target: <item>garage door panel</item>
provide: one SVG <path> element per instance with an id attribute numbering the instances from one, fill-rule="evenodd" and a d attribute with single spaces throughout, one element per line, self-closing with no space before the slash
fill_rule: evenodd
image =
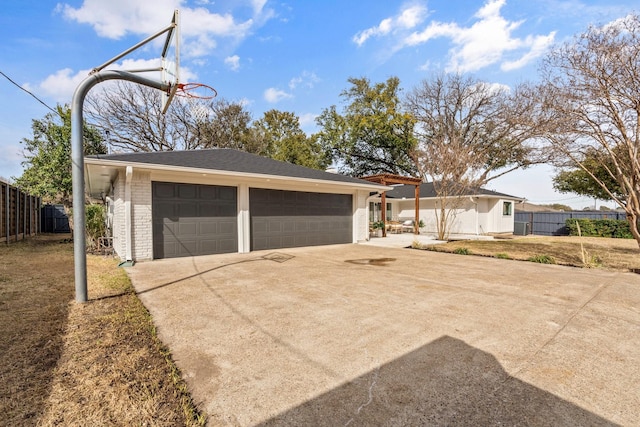
<path id="1" fill-rule="evenodd" d="M 326 244 L 347 243 L 352 242 L 352 195 L 286 191 L 280 190 L 257 189 L 251 188 L 250 194 L 251 236 L 252 250 L 284 248 Z"/>
<path id="2" fill-rule="evenodd" d="M 176 204 L 175 209 L 176 214 L 179 218 L 192 217 L 198 217 L 198 209 L 197 205 L 190 204 L 189 202 L 182 200 Z"/>
<path id="3" fill-rule="evenodd" d="M 234 252 L 238 250 L 237 235 L 237 188 L 233 187 L 153 182 L 152 189 L 153 241 L 154 258 L 164 258 Z"/>
<path id="4" fill-rule="evenodd" d="M 178 198 L 185 200 L 193 200 L 198 198 L 198 190 L 195 185 L 185 184 L 177 184 L 178 194 Z"/>

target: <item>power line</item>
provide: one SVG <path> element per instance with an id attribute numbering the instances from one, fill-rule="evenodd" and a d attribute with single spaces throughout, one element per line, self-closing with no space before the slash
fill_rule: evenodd
<path id="1" fill-rule="evenodd" d="M 17 83 L 7 75 L 3 72 L 0 69 L 0 74 L 5 77 L 8 81 L 31 96 L 47 108 L 56 114 L 60 114 L 57 111 L 48 105 L 42 100 L 37 96 L 28 90 L 24 88 Z"/>

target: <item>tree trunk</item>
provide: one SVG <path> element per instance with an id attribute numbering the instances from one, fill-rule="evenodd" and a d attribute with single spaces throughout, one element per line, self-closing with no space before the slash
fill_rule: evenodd
<path id="1" fill-rule="evenodd" d="M 636 241 L 640 250 L 640 234 L 638 222 L 640 218 L 640 214 L 632 209 L 626 209 L 626 216 L 629 226 L 631 233 Z"/>

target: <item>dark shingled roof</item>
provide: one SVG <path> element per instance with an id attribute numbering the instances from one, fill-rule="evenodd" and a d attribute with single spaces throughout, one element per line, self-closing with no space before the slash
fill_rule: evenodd
<path id="1" fill-rule="evenodd" d="M 207 169 L 211 170 L 299 178 L 359 184 L 376 185 L 370 182 L 340 174 L 336 174 L 292 164 L 232 149 L 203 149 L 199 150 L 125 153 L 117 154 L 85 156 L 89 158 L 94 158 L 104 160 L 161 165 L 166 165 L 187 168 Z"/>
<path id="2" fill-rule="evenodd" d="M 404 197 L 405 198 L 411 199 L 415 197 L 415 185 L 399 185 L 394 187 L 394 189 L 386 192 L 386 197 L 400 199 Z M 469 188 L 464 192 L 463 196 L 472 196 L 485 195 L 504 198 L 521 199 L 517 197 L 489 190 L 483 188 L 473 189 Z M 437 198 L 433 183 L 429 183 L 424 183 L 420 184 L 420 198 Z"/>

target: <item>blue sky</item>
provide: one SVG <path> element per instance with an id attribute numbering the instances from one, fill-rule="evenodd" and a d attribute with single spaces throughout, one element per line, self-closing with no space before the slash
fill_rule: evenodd
<path id="1" fill-rule="evenodd" d="M 58 2 L 42 0 L 16 0 L 5 2 L 0 19 L 0 70 L 50 105 L 70 103 L 73 92 L 90 70 L 169 24 L 174 9 L 180 9 L 182 41 L 181 69 L 182 81 L 197 81 L 213 86 L 224 99 L 245 102 L 255 120 L 271 108 L 293 112 L 300 117 L 303 129 L 309 133 L 315 132 L 313 118 L 330 105 L 341 106 L 340 92 L 346 88 L 348 77 L 367 77 L 373 82 L 385 81 L 389 76 L 398 76 L 405 92 L 434 73 L 459 71 L 489 82 L 512 86 L 520 82 L 537 80 L 537 61 L 554 44 L 569 40 L 592 24 L 603 24 L 640 10 L 636 0 L 431 0 L 427 1 L 349 0 L 297 1 L 243 0 L 70 0 Z M 0 76 L 0 177 L 10 178 L 21 174 L 22 148 L 21 139 L 32 136 L 30 120 L 42 118 L 50 110 Z M 488 184 L 491 189 L 523 197 L 534 203 L 562 203 L 581 208 L 594 202 L 570 195 L 554 193 L 551 184 L 552 168 L 541 166 L 507 175 Z M 151 44 L 118 62 L 116 67 L 135 68 L 158 63 L 160 45 Z"/>

